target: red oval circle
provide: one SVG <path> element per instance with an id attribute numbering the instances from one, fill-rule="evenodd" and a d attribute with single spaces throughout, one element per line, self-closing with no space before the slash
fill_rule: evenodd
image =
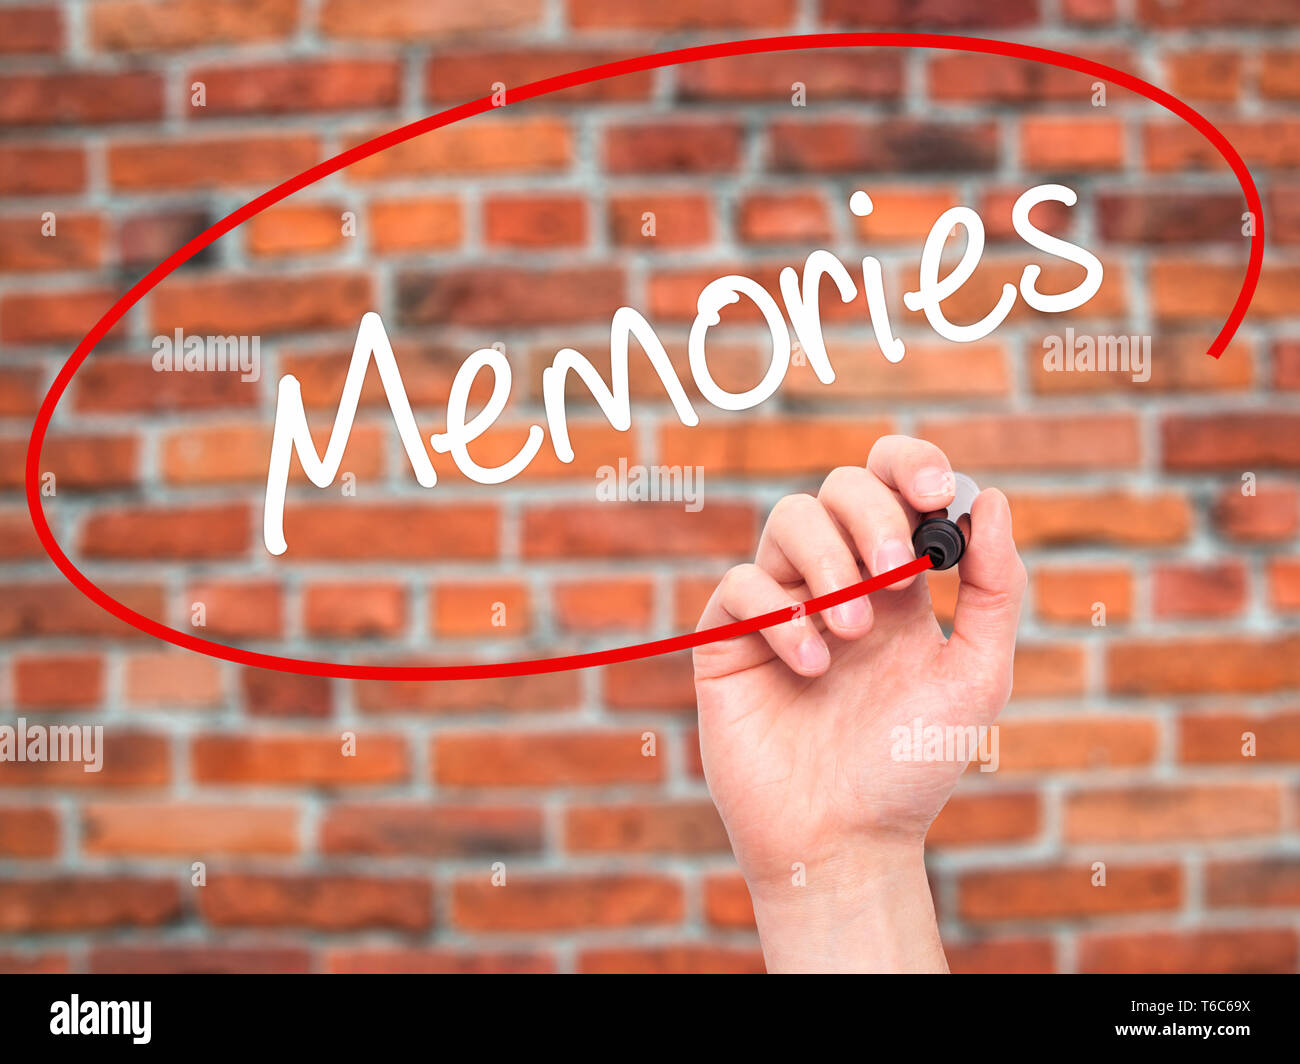
<path id="1" fill-rule="evenodd" d="M 279 656 L 238 649 L 173 629 L 135 611 L 110 596 L 77 569 L 59 547 L 45 518 L 39 488 L 39 459 L 49 422 L 72 377 L 106 332 L 149 291 L 187 260 L 248 219 L 290 195 L 358 161 L 432 130 L 497 108 L 490 95 L 385 133 L 324 161 L 255 198 L 179 248 L 132 286 L 87 333 L 56 377 L 40 406 L 27 449 L 25 483 L 29 511 L 41 545 L 65 577 L 94 603 L 121 620 L 150 635 L 186 649 L 239 664 L 293 673 L 356 679 L 405 680 L 456 680 L 507 677 L 599 666 L 661 654 L 736 637 L 790 620 L 800 610 L 782 609 L 755 618 L 702 631 L 604 651 L 533 660 L 454 666 L 400 666 L 354 665 Z M 1264 242 L 1263 213 L 1259 193 L 1243 160 L 1220 130 L 1177 97 L 1127 72 L 1068 53 L 1005 41 L 949 35 L 910 33 L 833 33 L 755 39 L 692 47 L 604 64 L 530 83 L 510 91 L 510 103 L 625 74 L 727 56 L 831 47 L 918 47 L 983 53 L 1039 62 L 1101 77 L 1154 101 L 1189 123 L 1217 149 L 1233 171 L 1257 223 L 1251 239 L 1249 261 L 1239 296 L 1207 353 L 1219 358 L 1243 320 L 1261 274 Z M 900 568 L 802 604 L 804 611 L 814 613 L 886 586 L 931 566 L 925 556 Z"/>

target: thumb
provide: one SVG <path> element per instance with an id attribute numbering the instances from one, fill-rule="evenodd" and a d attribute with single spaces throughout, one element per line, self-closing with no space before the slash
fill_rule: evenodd
<path id="1" fill-rule="evenodd" d="M 945 672 L 969 691 L 987 696 L 994 704 L 990 707 L 996 714 L 1011 693 L 1012 663 L 1022 600 L 1027 583 L 1026 572 L 1013 541 L 1010 507 L 1005 496 L 994 488 L 981 492 L 971 508 L 969 544 L 959 564 L 960 582 L 953 620 L 953 635 L 943 652 Z"/>

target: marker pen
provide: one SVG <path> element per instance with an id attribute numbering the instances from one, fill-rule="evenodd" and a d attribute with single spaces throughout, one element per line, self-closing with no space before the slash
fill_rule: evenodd
<path id="1" fill-rule="evenodd" d="M 962 556 L 966 547 L 966 537 L 958 523 L 961 517 L 966 516 L 969 524 L 969 514 L 974 501 L 979 492 L 978 486 L 970 477 L 960 473 L 954 473 L 955 495 L 952 503 L 946 510 L 936 511 L 924 515 L 913 536 L 913 544 L 916 556 L 928 554 L 935 570 L 945 570 L 956 564 Z"/>

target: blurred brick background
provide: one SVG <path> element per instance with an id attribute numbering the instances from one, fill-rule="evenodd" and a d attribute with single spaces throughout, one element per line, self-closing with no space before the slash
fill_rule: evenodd
<path id="1" fill-rule="evenodd" d="M 951 52 L 805 52 L 712 62 L 605 81 L 442 130 L 363 162 L 253 219 L 163 282 L 93 354 L 62 402 L 41 462 L 59 486 L 46 511 L 71 558 L 135 608 L 182 628 L 203 601 L 209 637 L 296 655 L 376 662 L 488 660 L 567 652 L 685 631 L 726 566 L 750 554 L 767 507 L 896 429 L 935 439 L 960 467 L 1007 489 L 1032 581 L 997 774 L 969 774 L 932 831 L 929 858 L 948 956 L 956 971 L 1297 970 L 1300 947 L 1300 520 L 1295 473 L 1300 461 L 1300 19 L 1291 0 L 930 0 L 484 0 L 41 0 L 0 5 L 0 473 L 0 618 L 3 721 L 103 723 L 108 745 L 102 774 L 67 765 L 0 764 L 0 968 L 19 970 L 761 970 L 749 903 L 699 772 L 689 660 L 662 658 L 605 670 L 477 684 L 353 683 L 246 670 L 154 642 L 97 610 L 62 579 L 35 542 L 22 497 L 22 460 L 34 412 L 59 365 L 117 294 L 184 241 L 259 192 L 364 138 L 505 85 L 677 45 L 817 29 L 934 29 L 1042 43 L 1135 71 L 1211 116 L 1241 151 L 1265 196 L 1269 257 L 1247 323 L 1219 363 L 1203 355 L 1245 271 L 1241 194 L 1225 165 L 1189 126 L 1114 87 L 1096 108 L 1091 79 L 1044 67 Z M 291 486 L 284 558 L 261 549 L 261 504 L 277 376 L 295 372 L 324 441 L 361 313 L 382 312 L 424 436 L 440 429 L 451 374 L 475 347 L 503 343 L 515 372 L 510 416 L 473 449 L 483 463 L 507 458 L 539 411 L 540 372 L 561 345 L 604 356 L 610 310 L 624 301 L 648 314 L 678 362 L 699 288 L 733 267 L 764 280 L 823 245 L 848 262 L 879 254 L 907 358 L 892 367 L 875 350 L 861 305 L 826 307 L 835 385 L 796 367 L 777 396 L 739 418 L 697 402 L 702 425 L 683 430 L 643 361 L 634 356 L 635 428 L 618 435 L 573 391 L 575 464 L 563 468 L 549 450 L 508 487 L 471 486 L 439 455 L 437 488 L 416 486 L 373 373 L 345 462 L 359 494 Z M 980 209 L 990 234 L 984 265 L 953 305 L 973 320 L 1029 259 L 1008 225 L 1014 195 L 1045 179 L 1078 189 L 1078 207 L 1034 217 L 1095 251 L 1107 266 L 1104 289 L 1081 311 L 1049 320 L 1024 311 L 977 345 L 946 345 L 900 305 L 931 221 L 957 202 Z M 262 380 L 151 371 L 150 339 L 177 328 L 261 336 Z M 1042 371 L 1041 337 L 1065 329 L 1153 335 L 1152 379 Z M 705 508 L 595 502 L 593 470 L 617 460 L 705 465 Z M 748 388 L 767 351 L 737 314 L 709 345 L 718 378 Z M 870 190 L 877 213 L 861 223 L 845 207 L 854 188 Z M 951 608 L 952 581 L 932 578 L 939 613 Z M 1088 886 L 1093 861 L 1107 862 L 1109 886 Z M 1240 757 L 1242 732 L 1258 735 L 1258 757 Z M 357 735 L 357 757 L 340 757 L 341 733 Z M 206 863 L 207 886 L 190 886 L 192 862 Z M 509 886 L 488 885 L 499 860 Z"/>

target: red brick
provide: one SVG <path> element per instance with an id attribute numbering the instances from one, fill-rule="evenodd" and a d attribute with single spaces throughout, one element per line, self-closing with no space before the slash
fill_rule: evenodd
<path id="1" fill-rule="evenodd" d="M 243 225 L 245 245 L 250 254 L 260 257 L 323 254 L 341 248 L 345 242 L 343 208 L 336 204 L 295 203 L 291 201 L 278 203 L 256 215 Z"/>
<path id="2" fill-rule="evenodd" d="M 1185 563 L 1166 563 L 1155 566 L 1153 574 L 1154 580 L 1153 603 L 1155 616 L 1165 618 L 1227 617 L 1239 615 L 1245 607 L 1247 598 L 1247 575 L 1242 563 L 1220 562 L 1209 564 Z"/>
<path id="3" fill-rule="evenodd" d="M 703 801 L 611 806 L 607 805 L 570 808 L 565 817 L 565 848 L 572 853 L 674 853 L 680 854 L 729 853 L 730 848 L 726 832 L 711 801 Z"/>
<path id="4" fill-rule="evenodd" d="M 1257 59 L 1257 69 L 1258 89 L 1261 95 L 1267 98 L 1287 100 L 1300 99 L 1300 75 L 1297 75 L 1296 65 L 1300 56 L 1293 50 L 1269 50 L 1259 53 Z"/>
<path id="5" fill-rule="evenodd" d="M 228 637 L 240 638 L 276 637 L 282 634 L 284 623 L 283 593 L 276 582 L 215 581 L 192 585 L 184 592 L 188 624 L 201 637 L 219 640 Z M 194 609 L 198 603 L 204 607 L 205 626 L 201 627 L 193 623 Z"/>
<path id="6" fill-rule="evenodd" d="M 560 269 L 505 267 L 477 267 L 449 272 L 411 272 L 398 275 L 397 286 L 398 319 L 403 325 L 484 326 L 516 329 L 523 326 L 584 322 L 606 322 L 625 301 L 625 279 L 621 270 L 604 267 L 579 267 Z"/>
<path id="7" fill-rule="evenodd" d="M 664 751 L 657 751 L 654 757 L 643 756 L 641 731 L 527 732 L 505 733 L 444 733 L 433 740 L 431 747 L 434 781 L 445 786 L 476 787 L 504 787 L 598 785 L 659 781 L 664 776 Z"/>
<path id="8" fill-rule="evenodd" d="M 309 974 L 312 969 L 310 955 L 306 948 L 297 946 L 153 945 L 114 945 L 95 945 L 89 953 L 89 969 L 92 973 L 118 975 L 149 974 Z"/>
<path id="9" fill-rule="evenodd" d="M 979 53 L 937 51 L 930 54 L 927 69 L 927 88 L 930 98 L 937 102 L 970 102 L 1035 104 L 1043 102 L 1090 104 L 1096 77 L 1092 74 L 1069 70 L 1049 64 Z M 1123 69 L 1133 69 L 1129 53 L 1113 49 L 1090 49 L 1089 59 Z"/>
<path id="10" fill-rule="evenodd" d="M 107 287 L 50 292 L 8 293 L 0 299 L 0 340 L 14 344 L 57 344 L 80 341 L 109 309 L 118 295 Z M 121 325 L 113 331 L 120 333 Z"/>
<path id="11" fill-rule="evenodd" d="M 541 712 L 574 708 L 579 698 L 579 675 L 573 671 L 512 678 L 460 682 L 452 684 L 394 680 L 357 681 L 356 686 L 357 701 L 364 712 L 379 713 L 447 714 L 474 711 Z M 446 662 L 409 659 L 385 664 L 418 665 L 434 665 Z"/>
<path id="12" fill-rule="evenodd" d="M 378 201 L 371 204 L 367 222 L 371 247 L 378 253 L 394 253 L 454 247 L 460 244 L 463 236 L 463 221 L 459 201 L 446 197 L 424 197 Z"/>
<path id="13" fill-rule="evenodd" d="M 602 695 L 606 706 L 612 710 L 634 710 L 679 711 L 694 716 L 696 703 L 691 655 L 689 651 L 676 652 L 603 667 Z"/>
<path id="14" fill-rule="evenodd" d="M 553 77 L 627 58 L 630 52 L 599 48 L 544 47 L 531 45 L 527 48 L 442 50 L 425 67 L 425 96 L 427 100 L 446 103 L 470 101 L 494 93 L 496 82 L 507 86 L 506 99 L 510 100 L 510 89 Z M 599 80 L 538 97 L 530 106 L 544 106 L 557 103 L 626 101 L 648 99 L 653 86 L 653 71 L 643 71 Z"/>
<path id="15" fill-rule="evenodd" d="M 111 511 L 98 511 L 89 515 L 82 528 L 81 547 L 84 556 L 101 559 L 160 559 L 187 560 L 233 558 L 246 555 L 251 541 L 249 509 L 243 504 L 199 505 L 188 508 L 121 508 Z"/>
<path id="16" fill-rule="evenodd" d="M 1096 206 L 1101 237 L 1107 241 L 1145 245 L 1216 242 L 1237 245 L 1242 241 L 1242 214 L 1246 207 L 1239 191 L 1218 193 L 1164 190 L 1159 192 L 1126 192 L 1104 193 L 1098 197 Z"/>
<path id="17" fill-rule="evenodd" d="M 609 947 L 585 949 L 579 954 L 578 969 L 585 974 L 764 974 L 765 967 L 761 949 L 708 944 L 686 943 L 677 945 L 638 947 Z"/>
<path id="18" fill-rule="evenodd" d="M 1161 426 L 1162 465 L 1168 470 L 1181 471 L 1208 469 L 1239 472 L 1259 468 L 1300 469 L 1300 415 L 1262 410 L 1248 412 L 1222 412 L 1202 415 L 1192 414 L 1167 416 Z"/>
<path id="19" fill-rule="evenodd" d="M 151 0 L 105 0 L 89 8 L 89 39 L 96 49 L 108 51 L 168 51 L 192 47 L 283 40 L 297 27 L 297 0 L 170 0 L 164 9 Z"/>
<path id="20" fill-rule="evenodd" d="M 711 875 L 706 878 L 703 884 L 705 918 L 710 926 L 728 929 L 755 928 L 755 922 L 751 900 L 745 881 L 738 875 Z"/>
<path id="21" fill-rule="evenodd" d="M 303 591 L 303 623 L 308 633 L 329 638 L 367 638 L 400 634 L 407 626 L 407 592 L 405 584 L 372 582 L 362 583 L 330 582 L 309 585 Z"/>
<path id="22" fill-rule="evenodd" d="M 1253 759 L 1266 763 L 1284 763 L 1300 761 L 1300 711 L 1283 710 L 1278 712 L 1240 713 L 1181 714 L 1178 720 L 1178 742 L 1180 759 L 1187 763 L 1232 764 L 1250 764 Z M 1252 738 L 1252 751 L 1248 757 L 1246 752 L 1247 732 Z"/>
<path id="23" fill-rule="evenodd" d="M 105 356 L 97 352 L 77 371 L 70 388 L 70 402 L 73 408 L 83 413 L 171 413 L 176 411 L 251 407 L 258 399 L 256 382 L 242 382 L 238 373 L 173 373 L 155 371 L 148 358 L 133 356 Z"/>
<path id="24" fill-rule="evenodd" d="M 191 772 L 196 782 L 213 784 L 322 786 L 369 785 L 403 782 L 409 778 L 408 752 L 404 740 L 397 737 L 362 733 L 356 735 L 354 756 L 343 756 L 343 738 L 304 733 L 248 736 L 200 735 L 192 741 L 190 751 Z"/>
<path id="25" fill-rule="evenodd" d="M 1031 583 L 1036 611 L 1041 619 L 1050 623 L 1091 625 L 1097 613 L 1094 604 L 1100 602 L 1105 607 L 1104 620 L 1106 625 L 1127 622 L 1132 616 L 1133 576 L 1127 568 L 1115 566 L 1105 567 L 1097 566 L 1059 567 L 1035 569 Z"/>
<path id="26" fill-rule="evenodd" d="M 163 114 L 163 80 L 158 74 L 144 71 L 106 73 L 65 71 L 53 73 L 25 73 L 0 76 L 0 126 L 36 126 L 45 127 L 159 120 Z"/>
<path id="27" fill-rule="evenodd" d="M 565 930 L 679 924 L 684 916 L 683 889 L 674 878 L 652 875 L 623 875 L 543 877 L 510 875 L 504 886 L 494 886 L 487 879 L 456 882 L 452 895 L 452 920 L 458 927 L 472 931 L 525 931 Z"/>
<path id="28" fill-rule="evenodd" d="M 252 335 L 332 328 L 355 329 L 363 314 L 372 309 L 372 282 L 365 274 L 348 272 L 286 277 L 256 277 L 171 279 L 151 295 L 152 327 L 162 334 L 178 328 L 196 335 Z"/>
<path id="29" fill-rule="evenodd" d="M 0 54 L 50 54 L 59 52 L 64 42 L 64 21 L 62 12 L 55 5 L 33 4 L 0 9 Z"/>
<path id="30" fill-rule="evenodd" d="M 606 171 L 613 174 L 722 173 L 734 171 L 740 163 L 743 144 L 743 131 L 738 123 L 730 121 L 667 120 L 653 123 L 641 122 L 634 125 L 618 125 L 609 127 L 604 131 L 602 158 Z"/>
<path id="31" fill-rule="evenodd" d="M 1187 0 L 1172 9 L 1158 0 L 1139 0 L 1136 13 L 1141 24 L 1149 27 L 1181 29 L 1212 26 L 1238 28 L 1246 26 L 1261 27 L 1288 24 L 1294 20 L 1294 9 L 1284 0 L 1267 0 L 1244 9 L 1230 0 Z"/>
<path id="32" fill-rule="evenodd" d="M 65 932 L 132 927 L 160 926 L 178 919 L 181 911 L 179 886 L 174 879 L 106 875 L 31 879 L 8 879 L 0 884 L 0 930 L 11 933 L 38 932 Z"/>
<path id="33" fill-rule="evenodd" d="M 553 172 L 568 167 L 573 156 L 572 134 L 567 124 L 555 118 L 541 117 L 518 120 L 485 120 L 480 117 L 472 121 L 438 128 L 352 164 L 346 171 L 349 181 L 362 181 L 431 175 L 460 175 L 503 172 L 516 174 Z M 370 136 L 354 138 L 348 147 L 389 130 L 376 128 Z"/>
<path id="34" fill-rule="evenodd" d="M 543 844 L 542 810 L 529 807 L 486 807 L 383 803 L 354 803 L 331 805 L 321 824 L 320 847 L 325 854 L 339 855 L 450 857 L 492 856 L 540 852 Z"/>
<path id="35" fill-rule="evenodd" d="M 934 120 L 890 119 L 864 121 L 798 118 L 773 121 L 770 131 L 770 167 L 779 172 L 810 173 L 847 173 L 948 172 L 993 169 L 999 160 L 1000 142 L 997 126 L 989 122 L 950 122 Z"/>
<path id="36" fill-rule="evenodd" d="M 297 718 L 327 718 L 332 715 L 334 707 L 332 681 L 327 677 L 281 672 L 252 668 L 242 670 L 241 687 L 245 709 L 250 717 Z"/>
<path id="37" fill-rule="evenodd" d="M 1039 0 L 1010 0 L 993 6 L 976 0 L 945 0 L 941 3 L 911 4 L 901 0 L 825 0 L 821 7 L 822 20 L 829 25 L 860 28 L 897 29 L 910 28 L 941 29 L 1024 26 L 1036 22 L 1040 16 Z"/>
<path id="38" fill-rule="evenodd" d="M 533 558 L 617 557 L 621 558 L 727 556 L 751 554 L 756 543 L 756 512 L 748 503 L 709 503 L 698 513 L 689 513 L 678 503 L 608 503 L 532 506 L 525 512 L 523 539 L 525 556 Z"/>
<path id="39" fill-rule="evenodd" d="M 1065 803 L 1064 835 L 1068 842 L 1157 842 L 1192 839 L 1235 838 L 1276 834 L 1281 826 L 1282 790 L 1275 784 L 1221 784 L 1215 785 L 1139 786 L 1081 791 L 1067 796 Z"/>
<path id="40" fill-rule="evenodd" d="M 757 0 L 741 3 L 736 0 L 667 0 L 654 4 L 608 5 L 595 0 L 570 0 L 569 16 L 575 28 L 579 29 L 676 31 L 683 30 L 743 27 L 765 27 L 778 28 L 791 26 L 796 12 L 795 0 Z"/>
<path id="41" fill-rule="evenodd" d="M 983 940 L 968 942 L 944 942 L 944 948 L 950 971 L 955 974 L 1051 974 L 1057 971 L 1055 946 L 1050 939 L 1028 938 Z"/>
<path id="42" fill-rule="evenodd" d="M 1126 393 L 1137 401 L 1148 392 L 1191 393 L 1208 392 L 1221 393 L 1246 391 L 1253 382 L 1254 374 L 1249 341 L 1234 339 L 1220 359 L 1206 357 L 1212 338 L 1209 334 L 1194 332 L 1159 338 L 1145 366 L 1150 376 L 1145 380 L 1134 380 L 1133 372 L 1087 371 L 1064 372 L 1050 368 L 1046 360 L 1050 357 L 1048 339 L 1027 345 L 1026 358 L 1030 387 L 1037 394 L 1081 394 Z"/>
<path id="43" fill-rule="evenodd" d="M 298 851 L 298 810 L 291 806 L 245 806 L 194 804 L 96 804 L 83 807 L 81 845 L 87 855 L 118 857 L 129 856 L 179 856 L 184 857 L 265 854 L 292 854 Z"/>
<path id="44" fill-rule="evenodd" d="M 1288 637 L 1260 638 L 1233 636 L 1216 639 L 1191 638 L 1180 641 L 1134 640 L 1108 644 L 1106 664 L 1108 689 L 1115 694 L 1149 694 L 1258 693 L 1293 687 L 1300 683 L 1300 640 Z"/>
<path id="45" fill-rule="evenodd" d="M 374 947 L 367 948 L 331 950 L 327 956 L 327 968 L 331 973 L 345 974 L 550 974 L 556 970 L 554 959 L 548 954 L 540 952 L 501 952 L 476 948 L 472 950 L 432 949 L 412 947 Z"/>
<path id="46" fill-rule="evenodd" d="M 522 248 L 580 247 L 587 239 L 587 202 L 584 196 L 560 193 L 552 195 L 501 195 L 488 197 L 484 205 L 484 238 L 489 245 Z"/>
<path id="47" fill-rule="evenodd" d="M 1263 972 L 1270 973 L 1290 973 L 1295 971 L 1299 949 L 1296 931 L 1289 928 L 1245 928 L 1214 930 L 1090 933 L 1079 939 L 1079 970 L 1085 973 L 1154 973 L 1158 974 Z"/>
<path id="48" fill-rule="evenodd" d="M 151 268 L 207 230 L 217 220 L 205 209 L 188 207 L 160 207 L 124 215 L 118 222 L 116 238 L 118 260 L 123 267 Z M 195 253 L 187 262 L 196 265 L 214 262 L 213 247 Z M 93 366 L 107 360 L 98 353 L 78 373 L 78 379 L 84 378 Z"/>
<path id="49" fill-rule="evenodd" d="M 414 877 L 373 877 L 333 875 L 264 875 L 223 873 L 211 876 L 205 888 L 198 892 L 200 913 L 214 927 L 295 927 L 334 932 L 373 928 L 413 931 L 427 930 L 433 923 L 433 887 L 427 879 Z"/>
<path id="50" fill-rule="evenodd" d="M 225 697 L 220 664 L 215 659 L 182 651 L 163 651 L 154 653 L 132 654 L 125 662 L 125 696 L 131 705 L 172 709 L 193 707 L 208 708 L 219 706 Z"/>
<path id="51" fill-rule="evenodd" d="M 1026 792 L 993 794 L 954 794 L 932 824 L 926 839 L 927 845 L 943 849 L 992 843 L 1032 840 L 1041 830 L 1041 811 L 1038 795 Z"/>
<path id="52" fill-rule="evenodd" d="M 104 662 L 101 656 L 93 654 L 65 654 L 21 657 L 12 664 L 16 706 L 29 709 L 48 709 L 98 706 L 102 700 L 104 691 Z"/>
<path id="53" fill-rule="evenodd" d="M 1143 153 L 1147 169 L 1153 172 L 1208 171 L 1227 176 L 1226 163 L 1216 148 L 1189 125 L 1181 123 L 1151 122 L 1142 129 Z M 1300 123 L 1289 117 L 1278 118 L 1222 119 L 1215 124 L 1254 172 L 1261 169 L 1294 167 L 1300 158 L 1300 149 L 1295 145 Z"/>
<path id="54" fill-rule="evenodd" d="M 48 807 L 0 805 L 0 856 L 7 858 L 52 858 L 58 856 L 61 840 L 60 820 L 57 810 Z"/>
<path id="55" fill-rule="evenodd" d="M 182 139 L 113 141 L 107 148 L 108 182 L 113 189 L 129 191 L 202 189 L 253 186 L 260 192 L 311 167 L 323 158 L 317 138 L 310 135 L 296 135 L 285 132 L 274 136 L 261 135 L 215 136 Z M 165 294 L 177 281 L 171 280 L 156 290 L 155 297 Z"/>
<path id="56" fill-rule="evenodd" d="M 741 238 L 748 243 L 809 243 L 829 239 L 832 231 L 829 208 L 825 198 L 815 193 L 795 193 L 769 192 L 748 194 L 742 201 L 739 210 L 738 228 Z"/>
<path id="57" fill-rule="evenodd" d="M 68 583 L 0 584 L 0 635 L 24 637 L 62 635 L 142 638 L 142 633 L 118 620 L 91 601 Z M 162 589 L 155 584 L 109 582 L 100 586 L 106 593 L 129 608 L 148 616 L 157 617 L 163 612 Z"/>
<path id="58" fill-rule="evenodd" d="M 432 4 L 419 0 L 324 0 L 320 15 L 320 27 L 325 36 L 349 41 L 360 40 L 390 41 L 408 44 L 414 41 L 442 41 L 447 35 L 477 31 L 501 32 L 539 24 L 543 11 L 542 0 L 499 0 L 481 5 Z"/>
<path id="59" fill-rule="evenodd" d="M 44 391 L 43 387 L 45 376 L 41 370 L 35 367 L 0 368 L 0 416 L 13 417 L 33 418 L 39 407 Z"/>
<path id="60" fill-rule="evenodd" d="M 690 101 L 701 100 L 790 103 L 796 82 L 803 84 L 809 104 L 835 100 L 895 100 L 901 95 L 903 84 L 902 54 L 853 50 L 819 49 L 815 52 L 774 52 L 716 58 L 674 67 L 677 98 Z"/>
<path id="61" fill-rule="evenodd" d="M 7 196 L 39 196 L 79 192 L 84 188 L 86 180 L 86 154 L 83 147 L 60 144 L 26 144 L 14 142 L 0 143 L 0 194 Z"/>
<path id="62" fill-rule="evenodd" d="M 105 730 L 99 750 L 102 768 L 98 771 L 86 772 L 86 765 L 80 762 L 0 762 L 0 787 L 9 788 L 49 787 L 62 790 L 128 787 L 155 788 L 171 782 L 171 744 L 166 736 L 132 731 L 117 726 Z"/>
<path id="63" fill-rule="evenodd" d="M 616 245 L 650 251 L 710 244 L 713 239 L 716 226 L 712 201 L 706 196 L 689 193 L 676 193 L 655 190 L 642 193 L 623 193 L 610 198 L 608 206 L 611 239 Z M 653 215 L 654 235 L 645 235 L 648 214 Z"/>
<path id="64" fill-rule="evenodd" d="M 1290 857 L 1263 857 L 1250 859 L 1216 861 L 1209 864 L 1206 871 L 1206 902 L 1213 908 L 1280 907 L 1293 908 L 1300 904 L 1300 861 Z"/>
<path id="65" fill-rule="evenodd" d="M 1091 414 L 1087 415 L 1010 415 L 922 420 L 916 433 L 952 455 L 960 454 L 965 468 L 973 470 L 1134 468 L 1139 462 L 1140 444 L 1137 418 L 1131 414 Z"/>
<path id="66" fill-rule="evenodd" d="M 191 107 L 188 113 L 197 118 L 237 115 L 295 114 L 395 107 L 401 96 L 401 65 L 396 59 L 331 59 L 194 67 L 184 76 L 187 87 L 201 81 L 205 86 L 205 106 Z"/>
<path id="67" fill-rule="evenodd" d="M 808 473 L 824 474 L 839 465 L 862 465 L 876 440 L 894 430 L 893 422 L 887 419 L 785 418 L 775 422 L 771 419 L 732 419 L 722 424 L 690 427 L 668 422 L 659 430 L 659 463 L 670 466 L 703 465 L 706 475 L 764 477 Z"/>
<path id="68" fill-rule="evenodd" d="M 1091 770 L 1153 764 L 1158 751 L 1160 730 L 1153 718 L 1095 714 L 1077 716 L 1040 719 L 1026 716 L 1008 717 L 999 721 L 999 772 Z"/>
<path id="69" fill-rule="evenodd" d="M 1191 528 L 1191 510 L 1185 497 L 1172 493 L 1137 495 L 1116 490 L 1092 493 L 1058 493 L 1050 495 L 1012 494 L 1011 501 L 1016 542 L 1021 549 L 1049 546 L 1088 545 L 1151 546 L 1175 544 L 1185 541 Z"/>
<path id="70" fill-rule="evenodd" d="M 440 583 L 435 587 L 430 626 L 439 638 L 457 638 L 477 636 L 505 638 L 517 637 L 528 633 L 532 627 L 528 587 L 514 580 L 478 583 Z"/>
<path id="71" fill-rule="evenodd" d="M 1235 302 L 1242 286 L 1242 267 L 1205 261 L 1190 262 L 1184 259 L 1162 259 L 1154 261 L 1149 268 L 1150 299 L 1155 317 L 1162 322 L 1222 321 Z M 1292 294 L 1300 283 L 1300 265 L 1282 262 L 1270 262 L 1262 272 L 1251 301 L 1251 313 L 1257 319 L 1285 318 L 1293 314 Z M 1300 126 L 1293 135 L 1300 142 Z"/>
<path id="72" fill-rule="evenodd" d="M 1293 559 L 1276 559 L 1270 562 L 1268 575 L 1270 587 L 1270 600 L 1275 610 L 1283 612 L 1292 612 L 1300 610 L 1300 558 Z"/>
<path id="73" fill-rule="evenodd" d="M 429 505 L 400 503 L 355 505 L 323 503 L 287 505 L 285 512 L 285 533 L 288 545 L 288 560 L 338 559 L 356 561 L 365 559 L 426 560 L 453 558 L 491 558 L 497 554 L 500 513 L 494 505 Z"/>
<path id="74" fill-rule="evenodd" d="M 89 269 L 102 265 L 105 225 L 100 215 L 60 211 L 56 213 L 54 235 L 46 235 L 42 218 L 34 212 L 28 216 L 14 216 L 0 219 L 0 271 L 13 273 Z"/>
<path id="75" fill-rule="evenodd" d="M 40 471 L 42 476 L 53 473 L 55 480 L 55 489 L 109 489 L 134 485 L 137 479 L 139 440 L 133 435 L 62 435 L 47 437 L 40 456 Z M 0 440 L 0 485 L 18 489 L 24 482 L 27 441 L 23 438 Z"/>
<path id="76" fill-rule="evenodd" d="M 1089 861 L 1074 864 L 971 872 L 961 878 L 957 887 L 962 918 L 974 922 L 1015 919 L 1077 918 L 1089 916 L 1176 910 L 1183 899 L 1182 872 L 1174 863 L 1130 864 L 1107 863 L 1105 885 L 1093 885 L 1094 872 Z"/>
<path id="77" fill-rule="evenodd" d="M 588 580 L 583 582 L 558 584 L 551 589 L 551 607 L 556 623 L 564 630 L 578 632 L 600 632 L 624 630 L 645 630 L 651 623 L 654 605 L 654 586 L 647 578 Z"/>

